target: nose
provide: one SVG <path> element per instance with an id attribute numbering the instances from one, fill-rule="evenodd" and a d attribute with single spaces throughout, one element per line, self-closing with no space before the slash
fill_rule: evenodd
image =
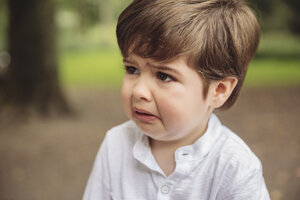
<path id="1" fill-rule="evenodd" d="M 137 80 L 134 86 L 133 91 L 133 97 L 137 100 L 143 100 L 149 102 L 152 100 L 152 91 L 150 86 L 151 85 L 146 83 L 148 82 L 144 79 L 139 78 L 141 79 Z"/>

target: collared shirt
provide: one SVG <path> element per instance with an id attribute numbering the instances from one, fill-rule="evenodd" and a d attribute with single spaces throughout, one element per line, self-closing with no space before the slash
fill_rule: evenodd
<path id="1" fill-rule="evenodd" d="M 175 153 L 175 158 L 176 166 L 175 171 L 167 178 L 156 162 L 152 154 L 148 138 L 137 127 L 134 122 L 130 121 L 113 128 L 108 132 L 97 155 L 84 195 L 83 200 L 228 200 L 266 200 L 270 199 L 264 180 L 262 173 L 262 167 L 260 161 L 243 141 L 235 134 L 223 125 L 213 113 L 210 118 L 207 130 L 194 144 L 178 148 Z"/>

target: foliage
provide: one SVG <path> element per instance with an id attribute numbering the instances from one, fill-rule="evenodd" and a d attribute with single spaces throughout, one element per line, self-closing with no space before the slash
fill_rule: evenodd
<path id="1" fill-rule="evenodd" d="M 251 7 L 255 10 L 257 14 L 263 30 L 266 31 L 276 31 L 284 29 L 287 29 L 291 31 L 296 34 L 300 33 L 300 0 L 246 0 Z"/>
<path id="2" fill-rule="evenodd" d="M 292 9 L 299 12 L 300 10 L 300 1 L 298 0 L 284 0 L 291 8 Z"/>
<path id="3" fill-rule="evenodd" d="M 289 20 L 289 26 L 292 31 L 297 34 L 300 34 L 300 1 L 298 0 L 284 0 L 289 6 L 292 12 L 292 15 Z"/>
<path id="4" fill-rule="evenodd" d="M 270 33 L 262 33 L 261 39 L 258 51 L 256 57 L 258 59 L 272 58 L 278 60 L 278 59 L 285 60 L 300 60 L 300 38 L 291 34 L 288 32 L 274 32 Z"/>
<path id="5" fill-rule="evenodd" d="M 120 13 L 124 8 L 127 5 L 132 1 L 130 0 L 109 0 L 111 1 L 102 0 L 57 0 L 57 9 L 58 13 L 62 11 L 68 10 L 70 12 L 76 13 L 76 14 L 79 18 L 80 23 L 85 25 L 84 29 L 85 28 L 86 28 L 96 25 L 100 23 L 108 22 L 109 23 L 115 22 Z"/>
<path id="6" fill-rule="evenodd" d="M 246 0 L 249 5 L 250 6 L 255 10 L 259 10 L 261 12 L 268 15 L 269 14 L 271 14 L 273 10 L 273 5 L 272 7 L 274 0 Z"/>

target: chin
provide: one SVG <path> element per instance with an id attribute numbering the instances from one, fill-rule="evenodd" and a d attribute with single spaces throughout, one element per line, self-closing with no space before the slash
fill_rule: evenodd
<path id="1" fill-rule="evenodd" d="M 165 134 L 159 131 L 151 130 L 150 130 L 140 126 L 137 124 L 138 128 L 143 132 L 143 134 L 151 138 L 151 139 L 158 140 Z"/>

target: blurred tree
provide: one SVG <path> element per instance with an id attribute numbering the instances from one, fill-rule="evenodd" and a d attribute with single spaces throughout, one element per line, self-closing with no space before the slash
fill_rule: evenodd
<path id="1" fill-rule="evenodd" d="M 4 34 L 3 34 L 5 30 L 6 24 L 7 19 L 6 18 L 7 15 L 5 5 L 4 0 L 0 0 L 0 53 L 2 49 L 3 50 L 6 44 L 5 43 Z"/>
<path id="2" fill-rule="evenodd" d="M 78 33 L 84 34 L 88 28 L 89 29 L 92 26 L 99 23 L 99 20 L 103 17 L 98 17 L 100 16 L 99 5 L 101 4 L 100 0 L 56 0 L 57 2 L 58 7 L 58 11 L 67 10 L 67 11 L 72 13 L 77 17 L 79 18 L 77 19 L 78 25 L 78 30 L 74 30 L 80 32 Z M 109 5 L 110 5 L 110 1 L 106 1 L 105 4 L 105 8 L 106 8 L 105 12 L 109 13 L 113 12 L 112 11 Z"/>
<path id="3" fill-rule="evenodd" d="M 81 33 L 84 33 L 86 29 L 86 17 L 85 12 L 86 14 L 85 0 L 76 0 L 74 5 L 75 5 L 77 12 L 79 15 L 79 28 Z"/>
<path id="4" fill-rule="evenodd" d="M 99 11 L 100 23 L 107 24 L 112 23 L 113 21 L 113 9 L 112 2 L 110 1 L 103 0 L 99 0 Z"/>
<path id="5" fill-rule="evenodd" d="M 252 7 L 256 10 L 258 9 L 260 13 L 261 12 L 264 15 L 270 15 L 272 13 L 274 0 L 246 0 L 250 5 Z"/>
<path id="6" fill-rule="evenodd" d="M 74 4 L 76 12 L 78 13 L 79 17 L 79 28 L 82 34 L 83 33 L 84 33 L 88 27 L 89 28 L 92 25 L 99 23 L 99 15 L 98 8 L 100 3 L 99 0 L 76 0 L 75 4 Z M 108 1 L 104 2 L 108 5 L 110 4 L 110 1 Z M 108 12 L 112 12 L 111 11 L 107 5 Z"/>
<path id="7" fill-rule="evenodd" d="M 288 24 L 289 18 L 291 14 L 291 10 L 286 4 L 284 1 L 293 1 L 298 2 L 298 0 L 246 0 L 249 4 L 257 12 L 260 23 L 263 31 L 266 32 L 281 32 L 285 30 L 288 30 Z"/>
<path id="8" fill-rule="evenodd" d="M 300 34 L 300 1 L 298 0 L 284 0 L 285 3 L 289 6 L 292 11 L 292 15 L 289 20 L 289 27 L 293 33 Z"/>
<path id="9" fill-rule="evenodd" d="M 24 1 L 16 0 L 7 0 L 9 13 L 8 32 L 8 50 L 11 57 L 11 63 L 4 78 L 5 84 L 3 92 L 3 102 L 11 104 L 16 108 L 25 112 L 32 108 L 42 114 L 46 115 L 53 111 L 63 113 L 69 113 L 70 109 L 66 101 L 60 86 L 57 68 L 57 61 L 55 35 L 54 14 L 54 0 L 28 0 Z"/>

